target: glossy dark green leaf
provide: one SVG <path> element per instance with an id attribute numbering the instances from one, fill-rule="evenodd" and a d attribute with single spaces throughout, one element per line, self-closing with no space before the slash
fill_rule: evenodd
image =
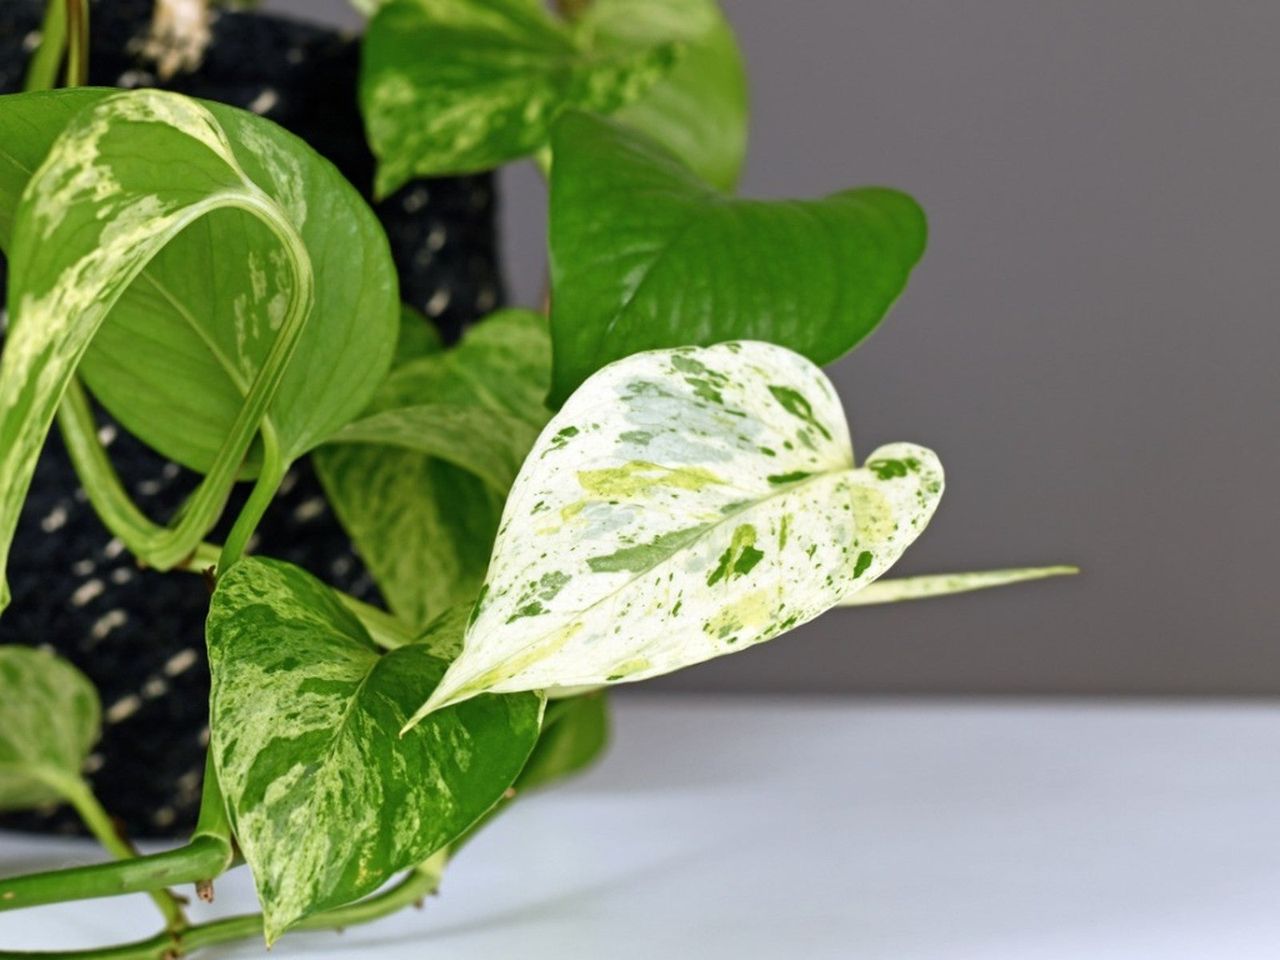
<path id="1" fill-rule="evenodd" d="M 597 761 L 608 745 L 610 725 L 607 695 L 602 690 L 588 694 L 549 702 L 546 709 L 541 735 L 515 785 L 518 792 L 537 788 L 581 772 Z"/>
<path id="2" fill-rule="evenodd" d="M 330 588 L 294 566 L 250 557 L 224 574 L 213 597 L 207 630 L 212 678 L 211 748 L 237 840 L 253 872 L 263 908 L 269 943 L 292 923 L 316 911 L 346 903 L 375 890 L 398 871 L 417 864 L 452 841 L 494 805 L 520 772 L 537 737 L 542 703 L 537 695 L 487 697 L 436 717 L 401 737 L 400 728 L 447 667 L 426 645 L 412 644 L 383 654 Z"/>
<path id="3" fill-rule="evenodd" d="M 609 112 L 637 98 L 675 65 L 679 51 L 672 41 L 596 44 L 592 37 L 555 18 L 538 0 L 394 0 L 382 6 L 368 25 L 364 44 L 361 98 L 369 138 L 379 162 L 376 187 L 382 196 L 414 176 L 486 170 L 531 153 L 546 144 L 549 126 L 566 106 Z"/>
<path id="4" fill-rule="evenodd" d="M 100 732 L 100 708 L 97 694 L 89 680 L 71 665 L 53 654 L 24 646 L 4 645 L 0 647 L 0 810 L 26 809 L 66 797 L 71 785 L 79 784 L 83 765 Z"/>
<path id="5" fill-rule="evenodd" d="M 579 30 L 591 32 L 600 44 L 613 43 L 628 47 L 677 38 L 684 46 L 683 56 L 672 71 L 635 101 L 617 110 L 612 117 L 628 126 L 641 131 L 671 151 L 704 180 L 724 190 L 731 190 L 737 183 L 746 151 L 748 102 L 746 72 L 733 31 L 714 0 L 592 0 L 579 23 Z"/>
<path id="6" fill-rule="evenodd" d="M 877 188 L 851 190 L 819 200 L 767 202 L 731 199 L 701 181 L 659 145 L 613 121 L 572 112 L 561 119 L 554 130 L 550 218 L 554 358 L 552 400 L 559 405 L 594 370 L 634 352 L 683 345 L 706 345 L 739 338 L 777 342 L 823 365 L 847 352 L 875 328 L 902 290 L 925 245 L 926 225 L 919 207 L 905 194 Z"/>
<path id="7" fill-rule="evenodd" d="M 419 629 L 447 608 L 473 600 L 484 578 L 507 487 L 492 470 L 487 481 L 468 469 L 460 447 L 442 458 L 429 451 L 397 445 L 331 444 L 318 449 L 314 458 L 327 495 L 392 610 L 409 625 Z M 456 348 L 405 363 L 392 372 L 369 407 L 371 418 L 414 404 L 431 403 L 475 410 L 471 419 L 508 425 L 503 436 L 474 439 L 477 445 L 504 450 L 496 461 L 516 464 L 550 414 L 543 402 L 549 381 L 550 347 L 546 318 L 532 312 L 514 310 L 497 313 L 470 330 Z"/>

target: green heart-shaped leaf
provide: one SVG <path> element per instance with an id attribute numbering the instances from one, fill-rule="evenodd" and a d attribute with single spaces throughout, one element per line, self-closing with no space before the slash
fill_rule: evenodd
<path id="1" fill-rule="evenodd" d="M 469 331 L 456 348 L 405 363 L 391 373 L 367 411 L 376 426 L 382 417 L 400 418 L 394 411 L 425 403 L 462 412 L 457 422 L 481 423 L 476 436 L 456 435 L 453 446 L 443 423 L 435 424 L 418 436 L 385 437 L 382 444 L 332 443 L 318 450 L 314 459 L 326 493 L 392 610 L 404 621 L 418 629 L 447 608 L 473 600 L 483 580 L 506 493 L 514 472 L 550 413 L 543 404 L 549 380 L 550 344 L 546 318 L 529 311 L 500 311 Z"/>
<path id="2" fill-rule="evenodd" d="M 300 917 L 354 900 L 444 847 L 492 807 L 519 774 L 537 737 L 542 701 L 533 695 L 486 697 L 441 714 L 402 737 L 399 729 L 445 672 L 446 664 L 422 644 L 410 644 L 383 655 L 332 590 L 298 568 L 276 561 L 248 558 L 222 576 L 212 600 L 207 630 L 212 678 L 211 749 L 234 832 L 256 879 L 269 943 Z"/>
<path id="3" fill-rule="evenodd" d="M 747 79 L 742 57 L 732 30 L 714 0 L 593 0 L 578 22 L 578 29 L 594 36 L 599 44 L 610 42 L 629 47 L 679 39 L 685 50 L 674 69 L 638 99 L 611 114 L 616 120 L 647 135 L 671 151 L 704 180 L 723 190 L 735 188 L 745 156 L 747 133 Z"/>
<path id="4" fill-rule="evenodd" d="M 818 367 L 783 347 L 757 342 L 734 342 L 711 347 L 645 352 L 614 363 L 590 378 L 546 427 L 510 492 L 486 581 L 461 653 L 418 716 L 487 691 L 546 690 L 645 679 L 760 643 L 813 618 L 881 575 L 925 527 L 943 491 L 942 469 L 932 452 L 907 443 L 883 447 L 855 470 L 847 425 L 834 389 Z"/>
<path id="5" fill-rule="evenodd" d="M 567 106 L 608 112 L 636 98 L 674 66 L 678 50 L 671 41 L 640 45 L 598 44 L 551 15 L 537 0 L 396 0 L 382 5 L 367 27 L 364 44 L 361 100 L 370 142 L 378 158 L 377 191 L 384 196 L 414 176 L 487 170 L 531 153 L 546 144 L 550 124 Z"/>
<path id="6" fill-rule="evenodd" d="M 875 188 L 851 190 L 819 200 L 766 202 L 730 199 L 700 180 L 657 144 L 613 121 L 572 112 L 554 127 L 550 219 L 554 361 L 551 400 L 557 404 L 602 365 L 640 350 L 752 338 L 781 344 L 820 364 L 832 362 L 868 336 L 900 294 L 926 243 L 926 221 L 915 202 L 900 192 Z"/>
<path id="7" fill-rule="evenodd" d="M 100 732 L 100 708 L 97 694 L 89 680 L 70 664 L 46 652 L 27 647 L 0 645 L 0 810 L 26 809 L 63 799 L 80 781 L 81 769 Z"/>

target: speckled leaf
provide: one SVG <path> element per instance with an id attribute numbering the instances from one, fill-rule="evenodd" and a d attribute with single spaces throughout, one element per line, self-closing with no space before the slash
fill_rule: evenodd
<path id="1" fill-rule="evenodd" d="M 385 241 L 368 209 L 332 169 L 300 142 L 253 115 L 156 91 L 76 91 L 33 96 L 84 105 L 59 134 L 27 184 L 14 214 L 9 299 L 10 328 L 0 370 L 0 561 L 5 553 L 41 444 L 66 386 L 78 366 L 99 398 L 125 426 L 164 454 L 211 475 L 213 489 L 229 488 L 235 474 L 253 474 L 252 442 L 259 426 L 275 435 L 286 460 L 309 448 L 364 406 L 388 366 L 395 339 L 396 284 Z M 285 371 L 261 395 L 266 419 L 244 400 L 273 353 Z M 36 163 L 41 136 L 33 134 L 10 145 L 8 181 L 13 181 L 13 162 Z M 39 120 L 22 97 L 0 99 L 0 116 L 19 103 L 24 123 Z M 49 124 L 66 122 L 62 107 L 48 111 Z M 307 320 L 301 328 L 285 319 L 293 310 Z M 316 288 L 327 302 L 309 310 Z"/>
<path id="2" fill-rule="evenodd" d="M 422 452 L 396 447 L 347 444 L 322 447 L 314 459 L 329 498 L 392 610 L 408 624 L 420 628 L 443 610 L 473 600 L 483 580 L 506 492 L 456 464 Z M 393 371 L 369 407 L 371 415 L 426 401 L 483 410 L 512 423 L 511 436 L 529 444 L 550 415 L 543 402 L 549 380 L 550 346 L 546 318 L 529 311 L 509 310 L 494 315 L 470 330 L 456 348 L 409 362 Z"/>
<path id="3" fill-rule="evenodd" d="M 672 42 L 594 44 L 592 37 L 553 17 L 538 0 L 393 0 L 381 7 L 368 25 L 364 43 L 361 101 L 370 142 L 379 160 L 376 189 L 384 196 L 414 176 L 487 170 L 536 151 L 546 143 L 550 125 L 566 106 L 609 112 L 637 98 L 675 65 L 679 50 Z"/>
<path id="4" fill-rule="evenodd" d="M 1078 568 L 1071 566 L 1051 566 L 1036 568 L 1024 568 L 917 576 L 898 579 L 883 579 L 841 600 L 840 606 L 861 606 L 930 598 L 962 593 L 1021 583 L 1045 578 L 1077 574 Z"/>
<path id="5" fill-rule="evenodd" d="M 788 349 L 759 342 L 734 342 L 711 347 L 648 352 L 611 364 L 583 385 L 544 430 L 509 495 L 488 575 L 461 653 L 419 716 L 487 691 L 541 690 L 644 679 L 745 648 L 813 618 L 882 574 L 925 527 L 942 493 L 942 470 L 932 452 L 907 443 L 883 447 L 855 470 L 847 425 L 833 387 L 817 367 Z"/>
<path id="6" fill-rule="evenodd" d="M 731 199 L 701 181 L 661 146 L 613 121 L 574 112 L 564 116 L 553 129 L 550 222 L 554 359 L 552 402 L 561 403 L 587 376 L 607 363 L 637 351 L 748 338 L 781 344 L 823 365 L 850 350 L 874 329 L 903 289 L 925 246 L 926 228 L 922 211 L 907 195 L 881 188 L 854 189 L 819 200 L 767 202 Z"/>
<path id="7" fill-rule="evenodd" d="M 675 38 L 684 44 L 684 52 L 675 69 L 634 102 L 613 113 L 614 119 L 643 132 L 669 149 L 702 178 L 720 189 L 730 190 L 736 185 L 745 155 L 747 134 L 747 79 L 742 57 L 732 30 L 714 0 L 593 0 L 579 22 L 579 30 L 592 32 L 598 44 L 615 43 L 631 47 Z"/>
<path id="8" fill-rule="evenodd" d="M 263 906 L 268 943 L 299 918 L 371 893 L 396 872 L 420 862 L 461 834 L 499 799 L 523 767 L 537 735 L 542 702 L 535 695 L 490 696 L 439 714 L 401 738 L 400 727 L 444 672 L 445 662 L 417 643 L 383 654 L 329 588 L 299 569 L 282 562 L 250 558 L 238 563 L 219 580 L 207 625 L 212 682 L 212 754 L 237 840 L 253 872 Z"/>
<path id="9" fill-rule="evenodd" d="M 100 708 L 97 694 L 89 680 L 68 663 L 46 652 L 23 646 L 5 645 L 0 646 L 0 810 L 26 809 L 57 800 L 65 794 L 64 784 L 79 782 L 82 767 L 100 732 Z"/>

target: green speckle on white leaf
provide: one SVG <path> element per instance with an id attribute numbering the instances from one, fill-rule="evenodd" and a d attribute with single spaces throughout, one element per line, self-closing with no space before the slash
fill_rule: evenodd
<path id="1" fill-rule="evenodd" d="M 814 364 L 785 348 L 756 341 L 641 353 L 607 366 L 589 379 L 545 428 L 512 487 L 487 577 L 485 595 L 465 635 L 464 649 L 417 717 L 488 691 L 548 690 L 644 679 L 750 646 L 813 618 L 880 576 L 925 527 L 943 490 L 942 469 L 931 451 L 905 443 L 876 450 L 871 459 L 915 464 L 901 475 L 855 468 L 845 416 L 832 385 Z M 809 436 L 809 443 L 790 442 L 799 427 Z M 555 590 L 544 589 L 544 577 L 555 574 Z M 557 442 L 572 428 L 572 443 Z"/>

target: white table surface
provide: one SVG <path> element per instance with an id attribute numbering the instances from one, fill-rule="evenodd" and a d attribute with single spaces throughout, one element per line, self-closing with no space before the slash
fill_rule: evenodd
<path id="1" fill-rule="evenodd" d="M 441 894 L 426 906 L 347 933 L 286 936 L 270 957 L 484 960 L 514 955 L 526 960 L 758 960 L 863 960 L 1274 960 L 1280 956 L 1280 705 L 1208 704 L 701 699 L 631 696 L 617 698 L 615 745 L 601 767 L 566 787 L 523 799 L 480 837 L 450 869 Z M 0 914 L 0 948 L 64 949 L 138 938 L 153 932 L 153 909 L 137 896 Z M 0 872 L 63 865 L 93 856 L 86 845 L 2 834 Z M 218 882 L 218 903 L 194 912 L 205 918 L 254 907 L 244 870 Z M 209 958 L 265 957 L 261 944 L 206 951 Z"/>

